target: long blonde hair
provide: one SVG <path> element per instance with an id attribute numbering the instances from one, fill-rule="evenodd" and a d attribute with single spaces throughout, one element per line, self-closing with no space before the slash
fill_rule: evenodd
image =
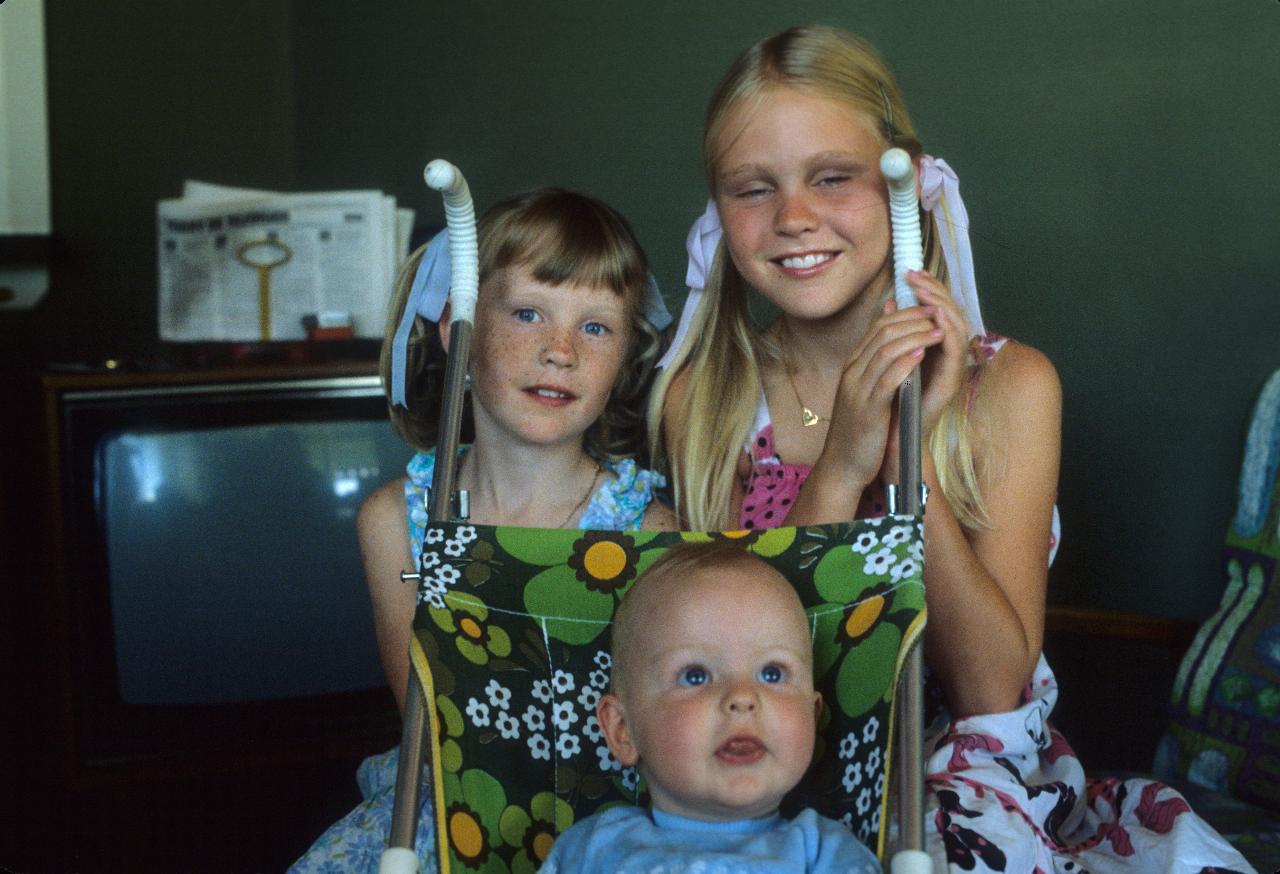
<path id="1" fill-rule="evenodd" d="M 739 521 L 728 517 L 735 472 L 762 393 L 759 363 L 779 353 L 765 342 L 749 311 L 749 290 L 721 242 L 707 279 L 704 299 L 675 357 L 657 379 L 650 400 L 648 425 L 654 463 L 668 470 L 682 525 L 696 529 L 735 528 Z M 785 86 L 848 104 L 877 122 L 873 127 L 885 145 L 903 148 L 915 159 L 924 154 L 895 78 L 874 48 L 863 39 L 845 31 L 823 25 L 791 28 L 756 44 L 737 58 L 718 86 L 708 106 L 703 147 L 704 170 L 714 195 L 718 144 L 728 117 L 741 105 L 759 100 L 768 87 Z M 945 496 L 962 525 L 971 528 L 985 527 L 988 520 L 982 494 L 988 442 L 969 413 L 971 398 L 966 386 L 956 396 L 927 440 Z M 947 273 L 932 215 L 921 211 L 925 267 L 945 284 Z M 667 399 L 672 381 L 686 370 L 689 375 L 684 392 Z M 671 441 L 663 433 L 664 418 L 684 428 L 680 439 Z M 973 367 L 982 368 L 986 359 L 975 355 Z"/>

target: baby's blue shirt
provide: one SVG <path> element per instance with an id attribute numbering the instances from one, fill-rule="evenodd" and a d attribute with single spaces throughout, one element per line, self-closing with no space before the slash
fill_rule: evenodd
<path id="1" fill-rule="evenodd" d="M 779 816 L 727 822 L 710 822 L 688 819 L 653 810 L 652 814 L 634 806 L 618 806 L 589 817 L 573 825 L 557 839 L 541 873 L 550 874 L 613 872 L 620 874 L 676 874 L 683 871 L 710 874 L 882 874 L 874 855 L 839 822 L 807 809 L 789 821 Z"/>

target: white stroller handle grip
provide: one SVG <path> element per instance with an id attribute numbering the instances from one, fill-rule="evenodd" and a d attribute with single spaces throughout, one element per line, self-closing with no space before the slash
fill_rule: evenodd
<path id="1" fill-rule="evenodd" d="M 899 148 L 891 148 L 882 155 L 880 168 L 888 183 L 894 259 L 895 300 L 899 309 L 915 306 L 917 302 L 914 292 L 906 281 L 906 272 L 923 268 L 922 242 L 914 165 L 907 152 Z"/>
<path id="2" fill-rule="evenodd" d="M 447 224 L 449 231 L 449 245 L 451 256 L 451 282 L 449 295 L 452 322 L 463 321 L 473 324 L 478 291 L 478 254 L 475 212 L 468 185 L 460 170 L 448 161 L 438 158 L 429 163 L 423 172 L 427 186 L 442 193 Z"/>
<path id="3" fill-rule="evenodd" d="M 898 852 L 892 857 L 890 867 L 890 874 L 932 874 L 932 862 L 928 853 L 920 850 L 903 850 Z"/>

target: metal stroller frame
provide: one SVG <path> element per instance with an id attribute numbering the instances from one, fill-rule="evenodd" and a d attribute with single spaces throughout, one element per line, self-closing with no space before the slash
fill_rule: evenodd
<path id="1" fill-rule="evenodd" d="M 429 521 L 444 521 L 468 515 L 466 492 L 455 493 L 456 463 L 478 285 L 477 244 L 474 208 L 467 183 L 458 168 L 439 158 L 425 167 L 425 184 L 442 194 L 449 233 L 453 281 L 450 289 L 451 327 L 437 455 L 430 495 Z M 905 656 L 899 688 L 898 753 L 900 762 L 897 809 L 900 847 L 891 860 L 891 874 L 929 874 L 933 868 L 924 847 L 923 657 L 918 637 Z M 405 698 L 404 721 L 389 841 L 379 866 L 379 874 L 408 874 L 419 870 L 414 844 L 421 794 L 421 779 L 428 722 L 422 686 L 411 673 Z M 905 151 L 895 148 L 884 153 L 880 168 L 889 183 L 895 269 L 895 298 L 900 309 L 917 304 L 904 274 L 922 268 L 923 261 L 914 165 Z M 920 371 L 918 366 L 899 391 L 900 484 L 888 486 L 888 511 L 892 514 L 922 516 L 926 491 L 921 478 Z M 420 574 L 405 573 L 403 580 L 419 580 Z"/>

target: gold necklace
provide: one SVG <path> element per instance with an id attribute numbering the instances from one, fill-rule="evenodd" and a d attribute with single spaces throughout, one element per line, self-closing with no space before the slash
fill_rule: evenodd
<path id="1" fill-rule="evenodd" d="M 556 528 L 566 528 L 573 517 L 588 501 L 595 490 L 596 483 L 603 469 L 598 462 L 593 462 L 592 478 L 584 495 L 575 505 L 561 523 Z M 467 466 L 467 462 L 473 453 L 469 450 L 459 464 L 458 475 L 460 479 L 462 469 Z"/>
<path id="2" fill-rule="evenodd" d="M 801 409 L 801 420 L 804 428 L 808 428 L 816 425 L 824 421 L 829 421 L 829 417 L 820 415 L 814 412 L 806 406 L 800 396 L 793 377 L 789 363 L 784 363 L 784 368 L 789 384 L 798 403 Z"/>
<path id="3" fill-rule="evenodd" d="M 592 477 L 586 492 L 580 500 L 560 524 L 557 528 L 566 528 L 573 517 L 587 502 L 595 490 L 595 485 L 602 471 L 601 467 L 597 461 L 594 466 Z"/>

